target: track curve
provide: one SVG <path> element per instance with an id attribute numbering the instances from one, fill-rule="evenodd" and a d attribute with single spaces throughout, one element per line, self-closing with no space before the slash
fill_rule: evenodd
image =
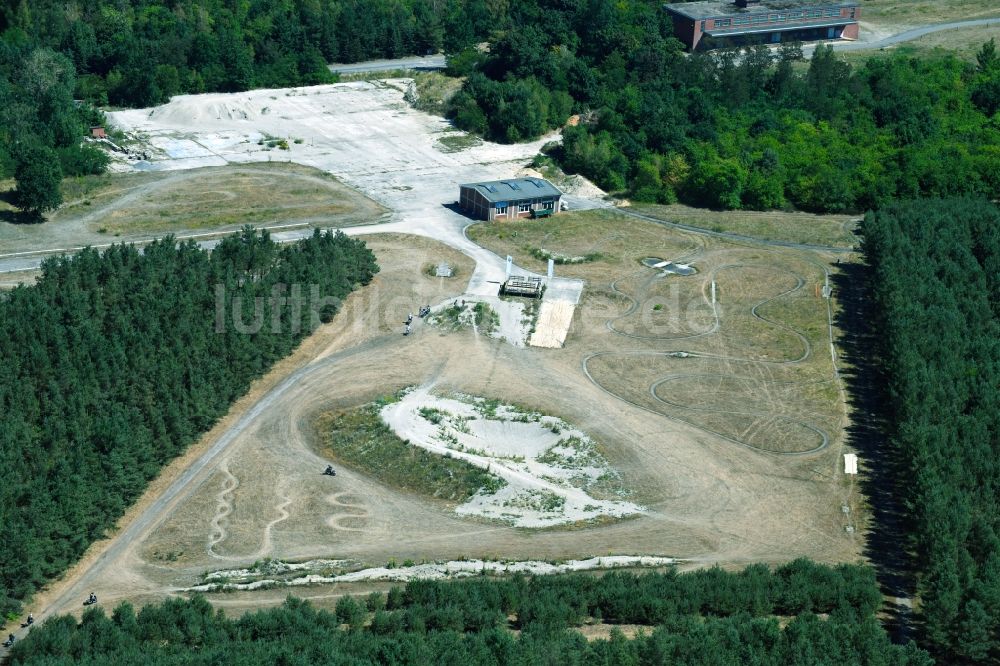
<path id="1" fill-rule="evenodd" d="M 752 444 L 746 439 L 735 437 L 679 415 L 666 413 L 613 390 L 599 380 L 590 365 L 593 360 L 606 357 L 643 357 L 708 359 L 730 363 L 758 364 L 764 366 L 791 366 L 800 364 L 812 357 L 813 347 L 808 338 L 800 331 L 789 325 L 761 314 L 759 308 L 800 291 L 807 282 L 801 274 L 785 269 L 777 269 L 793 278 L 794 286 L 758 301 L 750 307 L 749 313 L 756 321 L 779 329 L 795 337 L 801 345 L 802 351 L 796 358 L 776 359 L 755 359 L 674 348 L 657 350 L 643 349 L 598 351 L 587 355 L 582 359 L 582 371 L 589 381 L 605 393 L 643 410 L 699 429 L 723 440 L 756 451 L 779 456 L 800 456 L 813 454 L 823 450 L 830 444 L 830 434 L 820 426 L 802 419 L 760 410 L 731 410 L 708 406 L 696 407 L 666 400 L 657 393 L 657 389 L 668 382 L 710 377 L 719 378 L 734 378 L 729 374 L 696 372 L 688 373 L 673 373 L 656 379 L 647 387 L 650 398 L 660 404 L 678 409 L 706 413 L 764 419 L 764 427 L 769 422 L 782 422 L 812 433 L 818 438 L 808 447 L 801 450 L 781 451 Z M 625 312 L 606 321 L 605 326 L 610 332 L 627 339 L 649 342 L 675 342 L 705 338 L 719 333 L 723 325 L 717 302 L 712 302 L 702 287 L 702 297 L 711 308 L 714 321 L 708 330 L 678 335 L 643 335 L 620 330 L 615 324 L 635 314 L 640 306 L 640 298 L 621 289 L 621 282 L 641 275 L 640 271 L 614 281 L 609 285 L 612 292 L 632 302 Z M 712 283 L 722 271 L 760 266 L 743 263 L 732 263 L 714 267 L 708 276 Z M 823 383 L 832 380 L 815 380 L 796 382 L 756 379 L 770 384 L 801 385 Z M 644 283 L 644 288 L 665 275 L 654 276 Z M 828 276 L 828 270 L 807 259 L 806 262 L 818 267 Z"/>

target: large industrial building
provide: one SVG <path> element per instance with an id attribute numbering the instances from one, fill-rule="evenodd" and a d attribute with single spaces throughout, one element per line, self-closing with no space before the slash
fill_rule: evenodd
<path id="1" fill-rule="evenodd" d="M 493 220 L 515 219 L 525 217 L 546 217 L 557 213 L 560 209 L 562 192 L 546 180 L 539 178 L 518 178 L 507 180 L 464 184 L 460 185 L 459 205 L 464 212 L 478 219 Z"/>
<path id="2" fill-rule="evenodd" d="M 665 9 L 671 14 L 675 34 L 690 50 L 756 44 L 772 44 L 784 41 L 804 41 L 834 39 L 858 39 L 861 9 L 856 1 L 840 1 L 812 3 L 799 0 L 708 0 L 700 2 L 666 4 Z"/>

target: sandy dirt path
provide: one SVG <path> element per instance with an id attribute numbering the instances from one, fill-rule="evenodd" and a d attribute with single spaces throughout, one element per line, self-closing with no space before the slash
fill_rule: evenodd
<path id="1" fill-rule="evenodd" d="M 422 303 L 437 303 L 464 294 L 493 294 L 504 274 L 503 259 L 466 238 L 467 219 L 450 209 L 458 182 L 501 177 L 516 170 L 541 145 L 497 146 L 486 144 L 455 154 L 438 151 L 435 135 L 447 130 L 444 122 L 406 107 L 399 88 L 365 83 L 290 90 L 180 97 L 161 108 L 114 113 L 114 122 L 147 135 L 161 157 L 158 169 L 186 169 L 222 158 L 233 162 L 261 160 L 248 140 L 262 131 L 310 139 L 291 158 L 328 171 L 397 212 L 388 224 L 348 229 L 350 234 L 406 233 L 407 240 L 374 238 L 383 270 L 373 285 L 352 296 L 337 319 L 263 379 L 199 445 L 169 467 L 129 514 L 116 535 L 91 549 L 76 568 L 38 597 L 35 615 L 41 619 L 58 612 L 78 612 L 86 592 L 97 590 L 103 604 L 125 599 L 141 604 L 188 587 L 219 562 L 248 563 L 265 552 L 290 559 L 335 555 L 375 565 L 390 559 L 531 558 L 556 559 L 614 554 L 676 555 L 697 562 L 779 561 L 801 553 L 827 562 L 855 558 L 858 543 L 844 537 L 834 488 L 816 481 L 813 459 L 776 462 L 773 456 L 735 446 L 690 424 L 668 420 L 607 394 L 581 376 L 582 355 L 606 347 L 614 333 L 602 325 L 577 327 L 563 350 L 520 349 L 473 334 L 444 335 L 419 323 L 409 338 L 399 336 L 399 321 Z M 347 469 L 333 479 L 320 476 L 326 462 L 312 451 L 312 421 L 320 411 L 357 405 L 384 392 L 432 380 L 473 395 L 498 396 L 561 416 L 594 437 L 649 512 L 640 518 L 570 530 L 529 531 L 453 516 L 451 509 L 387 487 Z M 448 282 L 424 276 L 420 268 L 448 251 L 461 279 Z M 581 280 L 561 279 L 552 285 L 564 293 L 580 292 Z M 264 605 L 285 595 L 247 596 L 243 605 Z M 301 589 L 302 597 L 330 597 L 328 589 Z M 219 517 L 220 494 L 232 494 L 226 516 Z M 275 232 L 277 240 L 292 241 L 301 231 Z M 574 209 L 602 204 L 580 200 Z"/>

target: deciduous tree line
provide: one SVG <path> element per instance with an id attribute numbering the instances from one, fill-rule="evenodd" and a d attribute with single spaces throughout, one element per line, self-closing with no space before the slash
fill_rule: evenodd
<path id="1" fill-rule="evenodd" d="M 509 3 L 495 0 L 253 0 L 235 3 L 219 0 L 17 0 L 0 4 L 0 178 L 16 177 L 18 205 L 33 219 L 61 204 L 59 182 L 63 176 L 101 173 L 109 162 L 103 152 L 80 142 L 89 125 L 103 125 L 103 116 L 90 105 L 138 107 L 157 105 L 177 94 L 319 84 L 336 80 L 326 66 L 332 61 L 350 62 L 466 48 L 502 23 Z"/>
<path id="2" fill-rule="evenodd" d="M 894 647 L 872 614 L 881 601 L 869 569 L 851 566 L 825 567 L 799 560 L 774 571 L 759 565 L 734 574 L 715 569 L 680 575 L 672 572 L 647 574 L 611 573 L 599 578 L 581 575 L 494 580 L 486 578 L 457 582 L 418 581 L 361 599 L 342 597 L 333 613 L 315 610 L 307 603 L 291 598 L 280 608 L 252 613 L 231 621 L 202 598 L 170 600 L 143 608 L 137 615 L 130 605 L 120 605 L 108 619 L 101 610 L 88 610 L 79 624 L 70 616 L 53 619 L 31 633 L 12 653 L 14 664 L 237 664 L 348 664 L 474 666 L 482 665 L 601 664 L 627 666 L 677 664 L 834 665 L 927 665 L 930 659 L 912 644 Z M 601 617 L 607 623 L 631 622 L 650 626 L 632 640 L 613 629 L 609 639 L 589 641 L 572 629 Z"/>
<path id="3" fill-rule="evenodd" d="M 222 241 L 211 254 L 191 242 L 178 243 L 169 237 L 142 248 L 126 245 L 46 260 L 38 284 L 18 287 L 0 302 L 0 523 L 0 615 L 18 610 L 21 600 L 62 571 L 110 527 L 164 465 L 209 428 L 249 386 L 277 360 L 288 354 L 315 326 L 314 316 L 328 321 L 337 309 L 336 301 L 371 280 L 377 269 L 373 255 L 362 242 L 339 234 L 321 233 L 294 245 L 280 246 L 249 228 Z M 291 284 L 301 284 L 303 301 L 297 305 L 270 298 Z M 254 303 L 262 298 L 259 332 L 240 332 L 254 326 Z M 232 319 L 236 297 L 244 303 L 241 327 Z"/>
<path id="4" fill-rule="evenodd" d="M 77 96 L 101 104 L 142 107 L 158 104 L 175 94 L 317 84 L 334 80 L 326 65 L 331 62 L 350 62 L 464 48 L 502 24 L 508 5 L 507 1 L 487 0 L 247 0 L 238 3 L 218 0 L 16 0 L 0 6 L 0 30 L 6 41 L 27 41 L 63 53 L 71 60 L 79 76 Z"/>
<path id="5" fill-rule="evenodd" d="M 34 46 L 27 40 L 0 39 L 0 178 L 14 177 L 17 181 L 16 204 L 33 218 L 61 204 L 60 183 L 63 176 L 101 173 L 109 161 L 101 150 L 82 144 L 82 139 L 91 124 L 103 124 L 103 114 L 87 105 L 74 103 L 75 74 L 72 62 L 65 56 L 49 49 Z"/>
<path id="6" fill-rule="evenodd" d="M 975 193 L 994 194 L 1000 190 L 1000 64 L 993 41 L 983 47 L 974 65 L 948 55 L 922 59 L 898 55 L 874 57 L 856 68 L 821 46 L 806 66 L 797 45 L 785 45 L 776 53 L 761 45 L 742 53 L 727 50 L 684 55 L 661 3 L 596 0 L 567 3 L 535 1 L 512 5 L 506 29 L 493 33 L 487 55 L 471 49 L 451 59 L 453 72 L 469 76 L 461 92 L 452 99 L 450 114 L 458 126 L 503 142 L 523 141 L 565 124 L 570 113 L 581 114 L 581 124 L 564 129 L 563 146 L 551 152 L 568 171 L 583 173 L 605 189 L 628 193 L 633 199 L 666 203 L 678 200 L 703 207 L 765 209 L 792 206 L 816 212 L 861 211 L 897 198 Z"/>

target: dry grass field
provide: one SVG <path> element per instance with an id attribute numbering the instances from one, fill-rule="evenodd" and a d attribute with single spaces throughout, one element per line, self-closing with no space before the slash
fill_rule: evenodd
<path id="1" fill-rule="evenodd" d="M 448 331 L 417 322 L 411 337 L 399 336 L 400 321 L 420 303 L 439 303 L 464 291 L 465 280 L 429 277 L 422 267 L 445 260 L 469 276 L 472 261 L 434 241 L 399 235 L 367 237 L 383 269 L 371 286 L 349 297 L 344 311 L 259 383 L 232 413 L 256 413 L 223 458 L 166 513 L 161 523 L 131 545 L 126 558 L 91 582 L 110 603 L 124 598 L 140 602 L 200 584 L 207 572 L 242 567 L 267 558 L 295 561 L 331 557 L 360 567 L 469 558 L 551 561 L 610 554 L 663 555 L 682 558 L 685 567 L 717 563 L 732 567 L 751 561 L 781 562 L 801 554 L 828 562 L 857 560 L 862 538 L 844 529 L 860 520 L 861 499 L 839 472 L 845 410 L 833 379 L 826 337 L 826 301 L 814 293 L 824 276 L 823 258 L 811 253 L 743 246 L 672 230 L 604 210 L 560 216 L 547 222 L 471 227 L 470 236 L 497 253 L 511 252 L 522 266 L 542 268 L 529 249 L 541 246 L 568 255 L 599 251 L 600 259 L 556 269 L 588 280 L 564 349 L 515 348 L 467 330 Z M 556 415 L 589 435 L 645 513 L 627 520 L 541 529 L 518 528 L 454 512 L 453 507 L 420 493 L 384 484 L 360 468 L 338 463 L 336 477 L 323 476 L 322 435 L 314 425 L 321 414 L 357 407 L 403 388 L 430 384 L 438 389 L 494 399 Z M 290 589 L 209 593 L 210 601 L 233 612 L 282 602 Z M 385 588 L 385 582 L 354 582 L 295 587 L 293 592 L 328 607 L 342 594 Z M 690 276 L 663 275 L 640 262 L 650 256 L 686 261 L 698 271 Z M 229 419 L 204 438 L 203 448 L 234 425 Z M 716 282 L 717 307 L 711 307 L 711 282 Z"/>
<path id="2" fill-rule="evenodd" d="M 162 167 L 195 187 L 203 203 L 225 201 L 199 181 L 209 170 L 191 168 L 218 159 L 258 161 L 253 132 L 317 138 L 291 148 L 291 158 L 317 164 L 394 211 L 392 223 L 362 229 L 382 269 L 372 283 L 348 297 L 341 312 L 259 381 L 202 440 L 167 468 L 123 523 L 123 538 L 93 547 L 49 609 L 79 612 L 75 585 L 97 590 L 105 604 L 187 594 L 213 572 L 236 570 L 267 561 L 336 560 L 353 569 L 468 559 L 548 562 L 634 554 L 677 558 L 681 567 L 785 561 L 803 555 L 828 563 L 862 557 L 863 501 L 841 472 L 846 411 L 830 356 L 829 301 L 818 294 L 834 255 L 725 240 L 623 215 L 613 210 L 574 212 L 543 221 L 473 226 L 461 236 L 466 220 L 444 204 L 454 201 L 455 183 L 488 178 L 522 167 L 538 146 L 482 144 L 452 153 L 440 150 L 445 122 L 412 110 L 397 89 L 359 82 L 276 95 L 264 92 L 179 97 L 163 108 L 115 113 L 116 121 L 145 134 Z M 514 526 L 495 515 L 463 513 L 425 488 L 409 488 L 348 459 L 329 460 L 317 424 L 320 415 L 358 408 L 411 386 L 439 396 L 464 395 L 547 415 L 584 434 L 628 501 L 641 509 L 609 520 Z M 447 329 L 418 318 L 409 337 L 401 335 L 406 314 L 428 303 L 442 311 L 452 299 L 496 294 L 506 253 L 523 269 L 544 274 L 546 252 L 580 261 L 557 265 L 556 276 L 586 281 L 563 348 L 517 347 L 473 328 Z M 344 593 L 364 592 L 385 582 L 340 582 L 210 594 L 210 601 L 233 612 L 280 603 L 290 592 L 328 606 Z M 811 225 L 779 215 L 770 233 L 796 241 Z M 642 263 L 649 257 L 691 265 L 691 275 L 666 273 Z M 825 235 L 848 243 L 846 220 L 815 219 Z M 106 206 L 140 210 L 141 185 Z M 457 278 L 433 278 L 426 268 L 443 261 L 455 266 Z M 71 233 L 100 235 L 79 216 Z M 514 462 L 529 464 L 553 457 L 546 453 Z M 742 224 L 739 213 L 714 224 Z M 318 205 L 314 194 L 305 193 L 303 207 Z M 328 463 L 336 462 L 336 477 L 322 475 Z M 517 431 L 511 423 L 497 423 L 503 434 Z M 32 232 L 59 234 L 60 224 Z M 573 205 L 598 204 L 578 196 Z M 264 114 L 261 105 L 285 110 Z M 184 196 L 171 187 L 162 196 Z"/>
<path id="3" fill-rule="evenodd" d="M 136 199 L 89 223 L 90 230 L 113 235 L 168 232 L 178 230 L 218 229 L 246 224 L 258 225 L 321 221 L 326 222 L 352 212 L 353 205 L 342 194 L 344 187 L 330 176 L 311 169 L 289 164 L 266 164 L 235 168 L 210 169 L 192 182 L 169 182 L 141 198 Z M 92 193 L 89 206 L 99 205 L 118 193 L 104 191 Z M 66 208 L 65 215 L 80 211 L 81 203 Z"/>
<path id="4" fill-rule="evenodd" d="M 17 224 L 0 220 L 0 247 L 5 252 L 29 251 L 46 248 L 105 244 L 122 240 L 144 239 L 156 234 L 209 231 L 224 233 L 248 224 L 256 225 L 349 226 L 377 222 L 387 210 L 321 170 L 292 163 L 268 162 L 178 171 L 114 174 L 66 179 L 63 184 L 64 205 L 50 215 L 44 224 Z M 0 184 L 8 193 L 13 187 L 13 180 Z M 5 201 L 6 211 L 14 210 Z"/>
<path id="5" fill-rule="evenodd" d="M 933 58 L 954 55 L 965 61 L 974 63 L 976 55 L 983 45 L 991 39 L 1000 40 L 1000 20 L 996 25 L 976 26 L 932 33 L 895 46 L 887 50 L 843 51 L 838 56 L 853 64 L 859 64 L 876 55 L 882 55 L 892 52 L 911 57 L 924 58 Z"/>
<path id="6" fill-rule="evenodd" d="M 632 204 L 630 210 L 665 221 L 681 223 L 711 231 L 732 233 L 761 239 L 820 245 L 841 248 L 850 248 L 858 243 L 858 237 L 854 232 L 861 217 L 857 215 L 817 215 L 805 212 L 765 211 L 716 211 L 691 207 L 680 204 L 670 205 Z"/>
<path id="7" fill-rule="evenodd" d="M 594 262 L 559 267 L 559 272 L 585 278 L 590 286 L 570 337 L 592 350 L 583 360 L 583 369 L 594 383 L 611 394 L 650 411 L 693 425 L 731 442 L 774 453 L 800 453 L 820 450 L 836 439 L 843 424 L 843 410 L 829 355 L 827 304 L 818 292 L 825 280 L 824 266 L 811 251 L 753 249 L 680 232 L 669 232 L 608 210 L 563 215 L 553 222 L 474 226 L 469 234 L 475 241 L 531 267 L 531 249 L 538 248 L 574 255 L 602 250 L 602 257 Z M 700 271 L 692 276 L 664 275 L 639 263 L 646 256 L 687 263 Z M 592 336 L 611 334 L 618 339 L 601 350 Z M 803 238 L 787 230 L 785 239 L 800 242 Z M 714 281 L 716 304 L 710 300 Z"/>
<path id="8" fill-rule="evenodd" d="M 1000 16 L 1000 7 L 990 0 L 870 0 L 862 4 L 862 20 L 884 28 L 893 28 L 897 26 L 911 27 L 916 25 Z"/>

